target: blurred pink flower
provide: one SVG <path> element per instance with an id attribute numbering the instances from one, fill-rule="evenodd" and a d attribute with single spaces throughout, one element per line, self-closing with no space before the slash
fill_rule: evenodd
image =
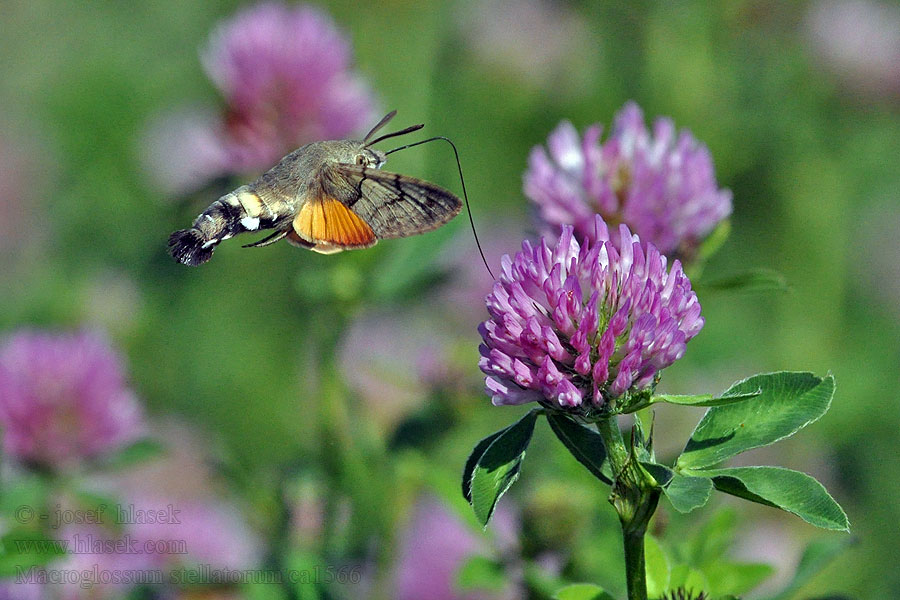
<path id="1" fill-rule="evenodd" d="M 643 240 L 656 246 L 662 254 L 688 261 L 692 260 L 701 241 L 732 212 L 731 192 L 718 188 L 710 151 L 687 130 L 677 131 L 671 119 L 658 117 L 651 130 L 647 128 L 642 111 L 635 102 L 628 102 L 616 116 L 609 137 L 601 144 L 601 126 L 595 123 L 581 136 L 570 122 L 564 120 L 549 136 L 546 147 L 536 146 L 530 155 L 528 168 L 524 175 L 524 192 L 536 207 L 542 234 L 550 241 L 557 239 L 560 225 L 572 225 L 579 241 L 594 241 L 594 214 L 601 214 L 615 240 L 618 224 L 623 223 Z"/>
<path id="2" fill-rule="evenodd" d="M 151 437 L 163 445 L 164 453 L 151 460 L 132 465 L 129 469 L 95 477 L 100 486 L 110 490 L 112 494 L 139 497 L 161 492 L 171 501 L 178 502 L 185 501 L 190 502 L 219 496 L 221 491 L 210 468 L 210 462 L 217 459 L 211 456 L 209 442 L 196 429 L 174 419 L 154 420 L 148 427 Z"/>
<path id="3" fill-rule="evenodd" d="M 0 423 L 3 427 L 3 445 L 5 452 L 24 462 L 58 468 L 111 451 L 137 439 L 144 431 L 141 409 L 133 392 L 127 387 L 121 359 L 104 337 L 94 333 L 58 334 L 25 330 L 10 336 L 0 347 Z"/>
<path id="4" fill-rule="evenodd" d="M 868 0 L 821 0 L 810 4 L 805 25 L 807 38 L 820 61 L 842 79 L 845 84 L 854 90 L 873 95 L 900 94 L 900 7 L 895 3 L 885 3 Z"/>
<path id="5" fill-rule="evenodd" d="M 229 570 L 249 569 L 257 565 L 260 558 L 259 542 L 244 522 L 239 512 L 232 506 L 211 498 L 192 501 L 174 501 L 161 494 L 138 497 L 121 506 L 126 513 L 133 508 L 136 514 L 140 511 L 171 515 L 172 519 L 167 518 L 158 520 L 136 518 L 127 530 L 144 550 L 152 564 L 160 569 L 195 568 L 199 565 L 209 565 L 210 569 Z"/>
<path id="6" fill-rule="evenodd" d="M 369 417 L 384 431 L 390 432 L 403 417 L 415 411 L 434 389 L 454 384 L 458 378 L 449 357 L 452 338 L 440 328 L 441 323 L 428 312 L 403 314 L 371 312 L 358 317 L 346 331 L 338 350 L 340 368 L 349 385 L 359 396 L 367 408 Z"/>
<path id="7" fill-rule="evenodd" d="M 127 546 L 130 538 L 127 534 L 113 534 L 110 529 L 99 526 L 68 526 L 59 532 L 58 538 L 69 544 L 68 554 L 59 561 L 48 564 L 44 569 L 70 574 L 64 582 L 43 585 L 43 597 L 64 600 L 111 600 L 121 598 L 135 585 L 135 579 L 149 581 L 156 576 L 149 555 L 131 550 L 103 548 L 101 544 L 112 544 L 120 541 Z M 114 573 L 127 576 L 130 580 L 124 581 L 120 576 L 116 581 L 112 578 Z"/>
<path id="8" fill-rule="evenodd" d="M 46 152 L 39 140 L 41 136 L 30 128 L 20 126 L 9 128 L 2 126 L 0 130 L 0 252 L 4 252 L 4 259 L 0 264 L 0 274 L 15 271 L 24 249 L 30 247 L 38 247 L 48 238 L 49 228 L 44 218 L 43 204 L 39 201 L 46 192 L 49 184 L 54 179 L 52 166 Z"/>
<path id="9" fill-rule="evenodd" d="M 478 536 L 453 514 L 437 499 L 431 496 L 420 499 L 401 538 L 395 574 L 393 599 L 398 600 L 466 600 L 511 598 L 509 590 L 494 592 L 461 592 L 456 584 L 457 573 L 468 559 L 478 556 L 489 556 L 493 553 L 486 540 Z M 497 533 L 499 546 L 508 546 L 516 526 L 508 513 L 500 518 L 503 525 L 491 527 Z"/>
<path id="10" fill-rule="evenodd" d="M 69 525 L 53 536 L 68 545 L 67 554 L 58 560 L 37 569 L 33 574 L 39 579 L 41 571 L 68 574 L 63 582 L 27 586 L 29 595 L 22 595 L 23 600 L 34 598 L 51 598 L 65 600 L 101 600 L 121 598 L 137 585 L 145 584 L 165 597 L 175 589 L 177 581 L 185 579 L 182 569 L 197 577 L 195 584 L 207 583 L 219 588 L 226 584 L 225 578 L 234 576 L 235 572 L 258 566 L 258 547 L 232 508 L 212 500 L 205 503 L 173 503 L 166 499 L 146 497 L 106 507 L 100 525 Z"/>
<path id="11" fill-rule="evenodd" d="M 227 174 L 231 169 L 226 148 L 226 132 L 219 116 L 210 108 L 191 107 L 178 109 L 158 115 L 151 120 L 143 141 L 143 161 L 145 170 L 159 188 L 169 194 L 184 194 L 198 189 L 212 179 Z"/>
<path id="12" fill-rule="evenodd" d="M 95 472 L 88 481 L 92 492 L 106 499 L 97 525 L 69 525 L 51 536 L 68 542 L 72 551 L 61 560 L 47 565 L 48 569 L 66 570 L 91 579 L 95 572 L 128 574 L 133 581 L 122 583 L 96 581 L 89 589 L 72 582 L 49 587 L 46 597 L 67 600 L 103 600 L 123 597 L 141 578 L 162 598 L 177 597 L 177 586 L 171 584 L 186 573 L 198 578 L 194 591 L 222 593 L 230 588 L 206 580 L 217 576 L 234 576 L 233 572 L 260 567 L 262 553 L 261 541 L 235 506 L 228 501 L 214 484 L 207 463 L 209 452 L 195 431 L 173 421 L 153 429 L 153 436 L 165 442 L 166 452 L 160 457 L 119 472 Z M 58 499 L 63 510 L 74 508 L 96 510 L 102 505 L 84 505 L 85 497 L 64 496 Z"/>
<path id="13" fill-rule="evenodd" d="M 0 600 L 42 600 L 47 597 L 46 590 L 42 585 L 35 583 L 17 583 L 13 580 L 2 580 L 0 583 Z"/>
<path id="14" fill-rule="evenodd" d="M 135 466 L 100 483 L 113 495 L 119 498 L 126 515 L 130 509 L 136 516 L 151 511 L 167 514 L 177 510 L 176 519 L 153 522 L 138 517 L 125 530 L 141 543 L 161 541 L 159 551 L 151 552 L 153 565 L 160 569 L 206 564 L 219 569 L 247 569 L 257 564 L 261 554 L 261 543 L 256 533 L 249 527 L 236 507 L 223 498 L 223 490 L 216 483 L 209 467 L 210 455 L 208 447 L 198 432 L 180 423 L 169 421 L 153 428 L 154 437 L 162 440 L 165 446 L 165 455 Z M 166 550 L 167 542 L 171 542 L 170 552 Z"/>
<path id="15" fill-rule="evenodd" d="M 588 87 L 598 71 L 599 45 L 586 20 L 567 4 L 550 0 L 484 0 L 465 5 L 460 12 L 460 29 L 469 49 L 488 67 L 493 67 L 495 77 L 514 77 L 517 83 L 553 90 L 553 94 L 564 94 L 571 90 L 582 90 Z"/>
<path id="16" fill-rule="evenodd" d="M 212 117 L 203 111 L 177 114 L 156 124 L 150 133 L 149 165 L 169 190 L 189 189 L 217 176 L 262 171 L 272 166 L 284 155 L 302 145 L 317 140 L 345 138 L 369 126 L 376 118 L 372 94 L 368 86 L 353 68 L 350 44 L 328 15 L 316 7 L 266 2 L 243 10 L 216 28 L 201 54 L 204 69 L 225 100 L 225 108 L 222 117 Z"/>

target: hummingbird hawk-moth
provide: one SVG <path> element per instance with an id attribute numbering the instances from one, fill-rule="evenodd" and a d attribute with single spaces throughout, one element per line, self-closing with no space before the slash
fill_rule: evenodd
<path id="1" fill-rule="evenodd" d="M 270 235 L 245 247 L 262 247 L 284 239 L 293 245 L 328 254 L 344 250 L 371 247 L 380 239 L 405 237 L 430 231 L 449 221 L 460 212 L 462 204 L 456 195 L 434 184 L 412 177 L 380 170 L 389 154 L 370 147 L 381 140 L 419 130 L 423 125 L 417 125 L 372 139 L 375 133 L 390 121 L 397 112 L 392 110 L 361 140 L 336 140 L 310 143 L 288 154 L 275 166 L 252 183 L 242 186 L 218 199 L 196 218 L 191 228 L 177 231 L 169 236 L 168 249 L 173 258 L 186 265 L 196 266 L 209 260 L 217 244 L 238 234 L 263 230 L 275 230 Z"/>

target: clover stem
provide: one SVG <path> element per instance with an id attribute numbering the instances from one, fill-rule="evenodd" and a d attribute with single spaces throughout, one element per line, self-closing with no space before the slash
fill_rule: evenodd
<path id="1" fill-rule="evenodd" d="M 615 416 L 611 416 L 597 422 L 596 426 L 603 440 L 614 479 L 609 501 L 617 511 L 622 528 L 626 570 L 627 599 L 632 600 L 647 600 L 647 591 L 644 549 L 644 537 L 650 520 L 657 507 L 661 491 L 650 482 L 634 459 L 634 454 L 625 444 Z"/>

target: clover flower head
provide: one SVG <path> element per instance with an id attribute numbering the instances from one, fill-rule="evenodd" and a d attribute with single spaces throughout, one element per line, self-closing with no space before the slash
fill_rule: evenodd
<path id="1" fill-rule="evenodd" d="M 709 150 L 685 130 L 677 133 L 673 122 L 666 118 L 657 119 L 651 132 L 646 127 L 641 109 L 633 102 L 628 104 L 616 115 L 612 131 L 607 140 L 601 144 L 602 127 L 598 124 L 590 126 L 581 137 L 572 124 L 565 120 L 549 135 L 547 147 L 538 146 L 532 151 L 524 178 L 524 193 L 536 206 L 542 234 L 551 238 L 558 234 L 559 225 L 572 225 L 579 240 L 594 240 L 594 214 L 599 214 L 612 226 L 623 223 L 644 240 L 653 243 L 662 253 L 692 260 L 700 243 L 732 210 L 730 190 L 719 190 L 715 177 L 713 163 Z"/>
<path id="2" fill-rule="evenodd" d="M 486 375 L 486 388 L 495 405 L 535 402 L 588 417 L 616 398 L 621 405 L 654 389 L 660 371 L 684 355 L 686 344 L 704 325 L 699 302 L 678 260 L 667 270 L 667 260 L 652 244 L 643 242 L 622 223 L 614 239 L 600 216 L 594 218 L 593 242 L 578 243 L 572 226 L 565 226 L 553 247 L 543 238 L 536 247 L 526 240 L 514 258 L 503 256 L 501 276 L 485 300 L 490 318 L 478 326 L 482 337 L 480 368 Z"/>
<path id="3" fill-rule="evenodd" d="M 120 357 L 103 337 L 93 333 L 57 334 L 23 330 L 7 339 L 0 347 L 0 423 L 3 429 L 3 447 L 5 452 L 24 462 L 49 467 L 62 467 L 115 449 L 138 438 L 144 430 L 142 412 L 133 392 L 126 384 Z"/>

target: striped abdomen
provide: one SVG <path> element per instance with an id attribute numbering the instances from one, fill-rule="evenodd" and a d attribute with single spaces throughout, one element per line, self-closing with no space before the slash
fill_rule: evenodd
<path id="1" fill-rule="evenodd" d="M 282 216 L 248 186 L 244 186 L 218 199 L 196 218 L 191 228 L 174 232 L 169 238 L 168 245 L 169 253 L 178 261 L 184 264 L 194 266 L 204 263 L 210 259 L 216 246 L 223 241 L 243 232 L 274 228 Z"/>

